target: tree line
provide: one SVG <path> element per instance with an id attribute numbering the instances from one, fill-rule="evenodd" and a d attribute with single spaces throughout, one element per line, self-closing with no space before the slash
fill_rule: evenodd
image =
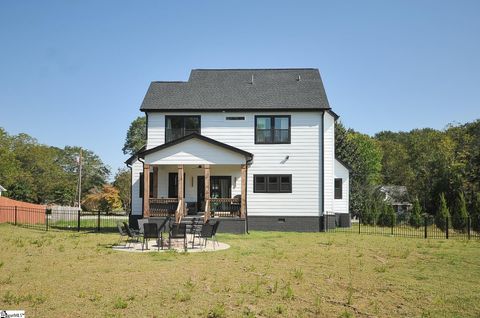
<path id="1" fill-rule="evenodd" d="M 80 147 L 74 146 L 67 146 L 60 148 L 41 144 L 34 138 L 26 134 L 10 135 L 0 126 L 0 184 L 8 190 L 1 194 L 16 200 L 40 204 L 75 206 L 78 201 L 78 176 Z M 128 171 L 121 170 L 116 173 L 114 184 L 109 184 L 108 179 L 111 173 L 109 167 L 105 165 L 99 156 L 89 149 L 82 149 L 82 181 L 81 185 L 82 201 L 87 209 L 92 210 L 100 209 L 110 211 L 123 209 L 129 205 L 130 197 L 129 191 L 130 187 L 129 180 L 125 181 L 125 177 L 129 178 Z M 129 187 L 124 187 L 127 182 Z"/>
<path id="2" fill-rule="evenodd" d="M 435 221 L 439 224 L 443 214 L 443 221 L 447 215 L 460 228 L 460 219 L 465 219 L 467 215 L 479 217 L 480 213 L 480 119 L 470 123 L 449 125 L 443 131 L 428 128 L 412 130 L 408 132 L 381 131 L 372 137 L 347 128 L 339 121 L 336 126 L 336 155 L 352 167 L 350 211 L 355 215 L 363 215 L 366 222 L 370 219 L 377 218 L 381 213 L 388 214 L 382 204 L 382 200 L 375 191 L 379 185 L 403 185 L 407 187 L 414 206 L 412 214 L 425 213 L 437 216 Z"/>

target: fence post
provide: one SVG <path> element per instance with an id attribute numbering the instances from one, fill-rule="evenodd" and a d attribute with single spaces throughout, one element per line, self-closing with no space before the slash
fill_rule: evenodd
<path id="1" fill-rule="evenodd" d="M 446 235 L 446 239 L 450 238 L 449 237 L 449 218 L 448 216 L 444 219 L 446 219 L 446 223 L 445 227 L 446 229 L 445 233 Z"/>
<path id="2" fill-rule="evenodd" d="M 80 211 L 81 211 L 79 208 L 77 216 L 77 230 L 79 233 L 80 229 Z"/>
<path id="3" fill-rule="evenodd" d="M 392 214 L 391 217 L 391 234 L 393 237 L 394 233 L 394 221 L 395 215 Z"/>
<path id="4" fill-rule="evenodd" d="M 469 215 L 467 218 L 467 228 L 468 238 L 470 241 L 471 237 L 471 218 Z"/>
<path id="5" fill-rule="evenodd" d="M 100 211 L 98 211 L 97 226 L 97 232 L 100 232 Z"/>
<path id="6" fill-rule="evenodd" d="M 424 238 L 427 239 L 427 228 L 428 224 L 427 215 L 424 215 Z"/>
<path id="7" fill-rule="evenodd" d="M 49 227 L 48 218 L 49 212 L 48 214 L 48 209 L 46 209 L 45 212 L 45 217 L 46 231 L 48 231 L 48 225 Z"/>
<path id="8" fill-rule="evenodd" d="M 358 232 L 360 235 L 361 231 L 361 217 L 359 214 L 358 219 L 359 223 L 358 221 L 359 225 L 358 230 L 360 232 Z"/>
<path id="9" fill-rule="evenodd" d="M 17 206 L 14 206 L 14 225 L 17 225 Z"/>

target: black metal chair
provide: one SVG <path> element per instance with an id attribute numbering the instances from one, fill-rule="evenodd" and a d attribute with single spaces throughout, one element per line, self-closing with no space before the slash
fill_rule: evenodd
<path id="1" fill-rule="evenodd" d="M 126 237 L 126 239 L 125 243 L 127 244 L 128 239 L 128 235 L 122 223 L 123 222 L 117 222 L 117 226 L 120 236 L 120 241 L 122 241 L 122 238 L 125 237 Z"/>
<path id="2" fill-rule="evenodd" d="M 142 226 L 146 223 L 149 223 L 149 219 L 147 218 L 143 218 L 145 219 L 139 219 L 137 220 L 138 228 L 138 232 L 140 236 L 142 236 L 144 232 L 144 226 Z"/>
<path id="3" fill-rule="evenodd" d="M 183 239 L 184 243 L 184 248 L 186 252 L 187 248 L 187 231 L 186 224 L 184 223 L 175 223 L 170 227 L 169 234 L 169 250 L 171 247 L 171 240 L 174 239 Z"/>
<path id="4" fill-rule="evenodd" d="M 157 238 L 157 242 L 158 250 L 160 250 L 160 246 L 161 247 L 163 251 L 163 231 L 167 228 L 167 224 L 170 224 L 171 218 L 172 217 L 166 217 L 163 222 L 159 225 L 158 229 Z"/>
<path id="5" fill-rule="evenodd" d="M 156 239 L 158 244 L 158 228 L 156 223 L 144 223 L 143 226 L 143 233 L 142 252 L 144 249 L 144 244 L 146 247 L 148 251 L 148 240 L 151 239 Z"/>
<path id="6" fill-rule="evenodd" d="M 189 234 L 192 236 L 192 248 L 194 248 L 195 242 L 195 237 L 199 237 L 198 236 L 201 231 L 202 225 L 203 225 L 203 221 L 199 218 L 193 218 L 191 222 Z"/>
<path id="7" fill-rule="evenodd" d="M 204 239 L 204 243 L 203 244 L 205 248 L 207 245 L 207 240 L 213 238 L 215 225 L 208 222 L 204 224 L 203 225 L 198 237 L 201 239 Z"/>
<path id="8" fill-rule="evenodd" d="M 135 240 L 137 242 L 139 241 L 139 237 L 140 237 L 138 233 L 132 230 L 129 226 L 127 222 L 123 222 L 125 231 L 126 231 L 128 237 L 127 241 L 128 243 L 128 239 Z M 128 247 L 128 244 L 127 245 Z"/>
<path id="9" fill-rule="evenodd" d="M 219 245 L 216 235 L 220 222 L 221 221 L 217 220 L 214 225 L 213 234 L 212 239 L 217 243 L 218 247 Z"/>

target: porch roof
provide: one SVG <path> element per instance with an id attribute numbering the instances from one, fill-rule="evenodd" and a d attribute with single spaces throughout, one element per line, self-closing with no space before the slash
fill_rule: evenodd
<path id="1" fill-rule="evenodd" d="M 158 146 L 153 148 L 141 151 L 138 154 L 139 157 L 144 158 L 147 163 L 156 164 L 210 164 L 232 164 L 243 163 L 253 158 L 253 154 L 243 150 L 196 133 L 193 133 L 188 135 L 167 143 Z"/>

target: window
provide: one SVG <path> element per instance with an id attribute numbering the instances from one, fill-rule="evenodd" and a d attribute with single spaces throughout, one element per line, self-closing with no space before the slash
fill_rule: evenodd
<path id="1" fill-rule="evenodd" d="M 200 133 L 201 127 L 200 116 L 165 116 L 165 143 L 181 138 L 192 133 Z"/>
<path id="2" fill-rule="evenodd" d="M 140 185 L 139 192 L 139 197 L 142 198 L 143 198 L 144 194 L 144 173 L 140 173 L 140 177 L 139 182 L 140 182 L 139 187 Z M 153 180 L 154 176 L 153 172 L 150 172 L 150 181 L 149 185 L 150 193 L 149 192 L 151 199 L 153 196 Z"/>
<path id="3" fill-rule="evenodd" d="M 342 199 L 342 182 L 343 182 L 342 178 L 335 178 L 334 183 L 334 199 Z"/>
<path id="4" fill-rule="evenodd" d="M 281 116 L 255 116 L 255 143 L 260 144 L 290 144 L 290 116 L 286 115 Z"/>
<path id="5" fill-rule="evenodd" d="M 292 175 L 254 175 L 254 193 L 292 193 Z"/>

